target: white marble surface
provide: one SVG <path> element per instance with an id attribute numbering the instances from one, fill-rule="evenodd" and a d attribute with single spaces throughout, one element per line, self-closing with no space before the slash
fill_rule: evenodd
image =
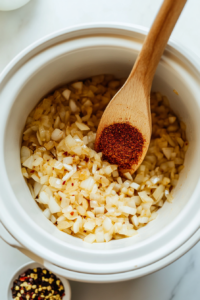
<path id="1" fill-rule="evenodd" d="M 162 0 L 103 0 L 99 1 L 95 0 L 32 0 L 25 6 L 15 11 L 7 12 L 0 12 L 0 72 L 12 58 L 28 45 L 40 38 L 57 30 L 70 26 L 88 22 L 122 22 L 133 23 L 149 27 Z M 130 299 L 145 300 L 200 300 L 200 286 L 199 282 L 200 272 L 200 243 L 176 262 L 162 270 L 148 276 L 135 280 L 113 284 L 90 284 L 71 282 L 73 300 L 109 300 L 113 299 L 118 300 Z M 189 49 L 193 54 L 200 57 L 200 20 L 199 16 L 200 6 L 200 0 L 189 0 L 172 35 L 172 39 Z M 5 290 L 5 286 L 15 269 L 25 262 L 29 261 L 29 259 L 16 250 L 10 247 L 0 240 L 0 299 L 7 300 Z"/>

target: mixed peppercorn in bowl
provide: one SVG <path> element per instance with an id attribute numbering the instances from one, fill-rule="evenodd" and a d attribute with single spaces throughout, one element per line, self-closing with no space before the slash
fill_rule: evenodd
<path id="1" fill-rule="evenodd" d="M 31 299 L 39 300 L 46 299 L 53 300 L 53 299 L 57 300 L 61 300 L 65 295 L 64 287 L 61 281 L 51 272 L 43 268 L 35 268 L 33 269 L 29 269 L 24 272 L 17 277 L 19 278 L 15 280 L 11 289 L 12 291 L 12 296 L 14 300 L 33 300 Z"/>
<path id="2" fill-rule="evenodd" d="M 152 137 L 148 152 L 144 160 L 136 172 L 132 175 L 128 172 L 122 174 L 116 164 L 106 161 L 106 156 L 102 152 L 97 153 L 94 149 L 97 128 L 104 110 L 111 99 L 123 84 L 124 80 L 119 80 L 110 75 L 99 75 L 80 81 L 70 83 L 57 89 L 40 101 L 30 114 L 27 119 L 23 134 L 21 154 L 22 173 L 33 197 L 47 218 L 60 230 L 68 234 L 82 239 L 86 242 L 106 242 L 136 235 L 138 230 L 146 225 L 157 217 L 158 211 L 166 201 L 173 202 L 172 190 L 178 182 L 179 174 L 183 168 L 185 154 L 188 148 L 185 130 L 185 124 L 179 120 L 170 107 L 167 98 L 159 93 L 151 93 L 152 133 Z"/>
<path id="3" fill-rule="evenodd" d="M 62 277 L 58 276 L 38 263 L 34 262 L 29 262 L 21 266 L 16 270 L 11 279 L 8 286 L 7 293 L 8 300 L 14 299 L 15 300 L 41 300 L 45 299 L 54 300 L 71 300 L 71 289 L 68 280 Z"/>

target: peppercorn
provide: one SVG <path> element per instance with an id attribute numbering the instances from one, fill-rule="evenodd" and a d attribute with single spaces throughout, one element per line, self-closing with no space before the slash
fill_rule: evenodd
<path id="1" fill-rule="evenodd" d="M 125 169 L 130 169 L 133 164 L 137 164 L 142 154 L 144 143 L 145 141 L 141 133 L 138 129 L 132 126 L 128 123 L 116 123 L 105 128 L 102 133 L 100 137 L 99 143 L 97 146 L 97 151 L 103 153 L 103 158 L 113 164 L 117 164 L 120 168 Z"/>

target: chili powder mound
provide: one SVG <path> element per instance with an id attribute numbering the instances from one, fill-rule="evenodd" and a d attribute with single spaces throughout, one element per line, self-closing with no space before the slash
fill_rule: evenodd
<path id="1" fill-rule="evenodd" d="M 145 140 L 144 139 L 141 133 L 138 129 L 132 126 L 128 123 L 116 123 L 105 128 L 102 133 L 100 137 L 100 141 L 98 147 L 98 151 L 103 152 L 103 158 L 113 164 L 117 164 L 121 168 L 126 169 L 130 169 L 133 164 L 137 164 L 140 158 L 142 153 Z"/>

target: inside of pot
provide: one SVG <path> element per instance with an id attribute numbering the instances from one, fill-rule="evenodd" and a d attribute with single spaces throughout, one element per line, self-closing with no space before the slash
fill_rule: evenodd
<path id="1" fill-rule="evenodd" d="M 47 220 L 38 206 L 32 198 L 25 181 L 21 173 L 20 162 L 20 155 L 21 135 L 27 116 L 41 98 L 51 90 L 62 84 L 75 80 L 81 79 L 100 74 L 114 74 L 117 78 L 127 77 L 137 56 L 138 51 L 118 46 L 102 46 L 87 47 L 74 51 L 58 54 L 54 57 L 50 59 L 50 49 L 42 56 L 34 58 L 18 71 L 18 76 L 24 79 L 17 94 L 13 96 L 13 101 L 9 115 L 5 133 L 5 161 L 8 178 L 16 200 L 27 219 L 27 215 L 32 222 L 32 225 L 54 237 L 58 241 L 63 241 L 81 248 L 87 248 L 108 250 L 126 247 L 134 244 L 138 244 L 159 233 L 168 225 L 175 220 L 188 203 L 198 181 L 199 167 L 197 163 L 198 159 L 198 149 L 197 145 L 200 134 L 200 121 L 197 104 L 191 85 L 187 81 L 183 74 L 179 73 L 177 69 L 173 69 L 173 62 L 170 58 L 162 59 L 158 67 L 154 80 L 152 90 L 160 92 L 168 97 L 171 107 L 180 118 L 187 126 L 187 137 L 189 141 L 189 149 L 186 156 L 184 169 L 181 173 L 179 181 L 173 193 L 174 199 L 172 204 L 165 202 L 164 206 L 159 210 L 159 216 L 145 227 L 139 230 L 139 234 L 131 238 L 126 238 L 122 240 L 112 241 L 107 244 L 95 244 L 91 245 L 84 243 L 78 239 L 61 232 L 48 220 Z M 173 92 L 174 88 L 178 92 L 179 96 Z"/>

